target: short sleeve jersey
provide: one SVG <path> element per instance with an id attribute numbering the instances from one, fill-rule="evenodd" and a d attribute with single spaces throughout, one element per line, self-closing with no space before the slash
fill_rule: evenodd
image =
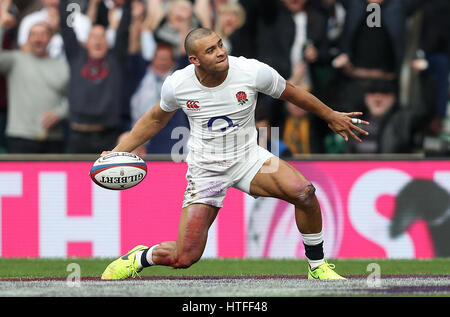
<path id="1" fill-rule="evenodd" d="M 224 82 L 218 86 L 210 88 L 204 86 L 198 81 L 193 64 L 175 72 L 167 78 L 162 87 L 160 108 L 168 113 L 181 108 L 186 113 L 190 124 L 189 155 L 187 161 L 198 165 L 209 164 L 216 164 L 225 161 L 232 162 L 242 160 L 257 146 L 257 133 L 254 117 L 258 93 L 260 92 L 276 98 L 280 97 L 286 86 L 286 81 L 271 67 L 254 59 L 229 56 L 229 68 L 227 76 Z"/>

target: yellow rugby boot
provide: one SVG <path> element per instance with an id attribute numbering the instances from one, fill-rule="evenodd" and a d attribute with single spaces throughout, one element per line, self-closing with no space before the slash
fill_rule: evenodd
<path id="1" fill-rule="evenodd" d="M 345 280 L 347 279 L 343 277 L 338 274 L 334 271 L 335 267 L 335 265 L 333 264 L 329 264 L 329 263 L 325 261 L 325 263 L 319 266 L 313 270 L 312 271 L 309 265 L 308 266 L 308 279 L 332 280 Z"/>
<path id="2" fill-rule="evenodd" d="M 131 278 L 129 277 L 135 278 L 140 270 L 138 268 L 138 264 L 135 258 L 137 252 L 142 251 L 149 248 L 143 245 L 138 245 L 132 249 L 126 254 L 109 264 L 103 273 L 101 277 L 102 280 L 117 280 Z"/>

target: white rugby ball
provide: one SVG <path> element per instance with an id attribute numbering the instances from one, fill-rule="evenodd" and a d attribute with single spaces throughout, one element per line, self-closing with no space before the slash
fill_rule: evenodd
<path id="1" fill-rule="evenodd" d="M 106 189 L 121 190 L 133 187 L 140 183 L 145 177 L 147 173 L 147 167 L 145 162 L 138 156 L 134 154 L 126 152 L 113 152 L 97 159 L 91 167 L 90 174 L 91 179 L 98 185 Z"/>

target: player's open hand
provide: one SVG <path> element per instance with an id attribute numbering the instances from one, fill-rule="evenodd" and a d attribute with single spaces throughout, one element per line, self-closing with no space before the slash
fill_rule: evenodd
<path id="1" fill-rule="evenodd" d="M 349 140 L 348 135 L 357 141 L 362 142 L 355 132 L 360 133 L 363 135 L 368 135 L 369 133 L 357 125 L 361 125 L 359 124 L 365 125 L 369 125 L 369 122 L 353 117 L 360 116 L 364 113 L 360 112 L 356 112 L 346 113 L 334 111 L 332 116 L 328 121 L 328 125 L 331 130 L 340 135 L 347 141 Z"/>

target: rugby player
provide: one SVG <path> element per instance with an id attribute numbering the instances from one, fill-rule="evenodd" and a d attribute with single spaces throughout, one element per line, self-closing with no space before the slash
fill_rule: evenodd
<path id="1" fill-rule="evenodd" d="M 186 159 L 188 170 L 186 176 L 188 183 L 184 196 L 177 240 L 162 242 L 151 247 L 139 245 L 110 264 L 102 275 L 102 279 L 123 279 L 136 276 L 143 268 L 155 265 L 162 265 L 177 268 L 188 268 L 200 259 L 207 241 L 208 230 L 219 212 L 227 189 L 232 186 L 253 196 L 272 197 L 284 200 L 294 205 L 296 224 L 305 246 L 305 254 L 308 261 L 308 279 L 346 279 L 334 271 L 334 266 L 325 260 L 323 249 L 322 222 L 321 210 L 315 194 L 315 187 L 297 169 L 258 145 L 254 116 L 258 92 L 292 103 L 318 116 L 327 122 L 330 129 L 348 141 L 350 137 L 361 142 L 357 134 L 368 135 L 358 124 L 368 125 L 370 123 L 353 117 L 363 115 L 359 112 L 345 113 L 334 111 L 308 92 L 287 82 L 271 67 L 254 59 L 229 56 L 221 38 L 210 29 L 198 28 L 191 31 L 185 38 L 185 48 L 191 64 L 168 77 L 163 84 L 160 101 L 138 120 L 129 134 L 112 151 L 117 152 L 130 152 L 153 137 L 165 126 L 176 110 L 181 108 L 189 118 L 190 126 L 189 152 Z M 106 151 L 102 155 L 112 152 Z"/>

